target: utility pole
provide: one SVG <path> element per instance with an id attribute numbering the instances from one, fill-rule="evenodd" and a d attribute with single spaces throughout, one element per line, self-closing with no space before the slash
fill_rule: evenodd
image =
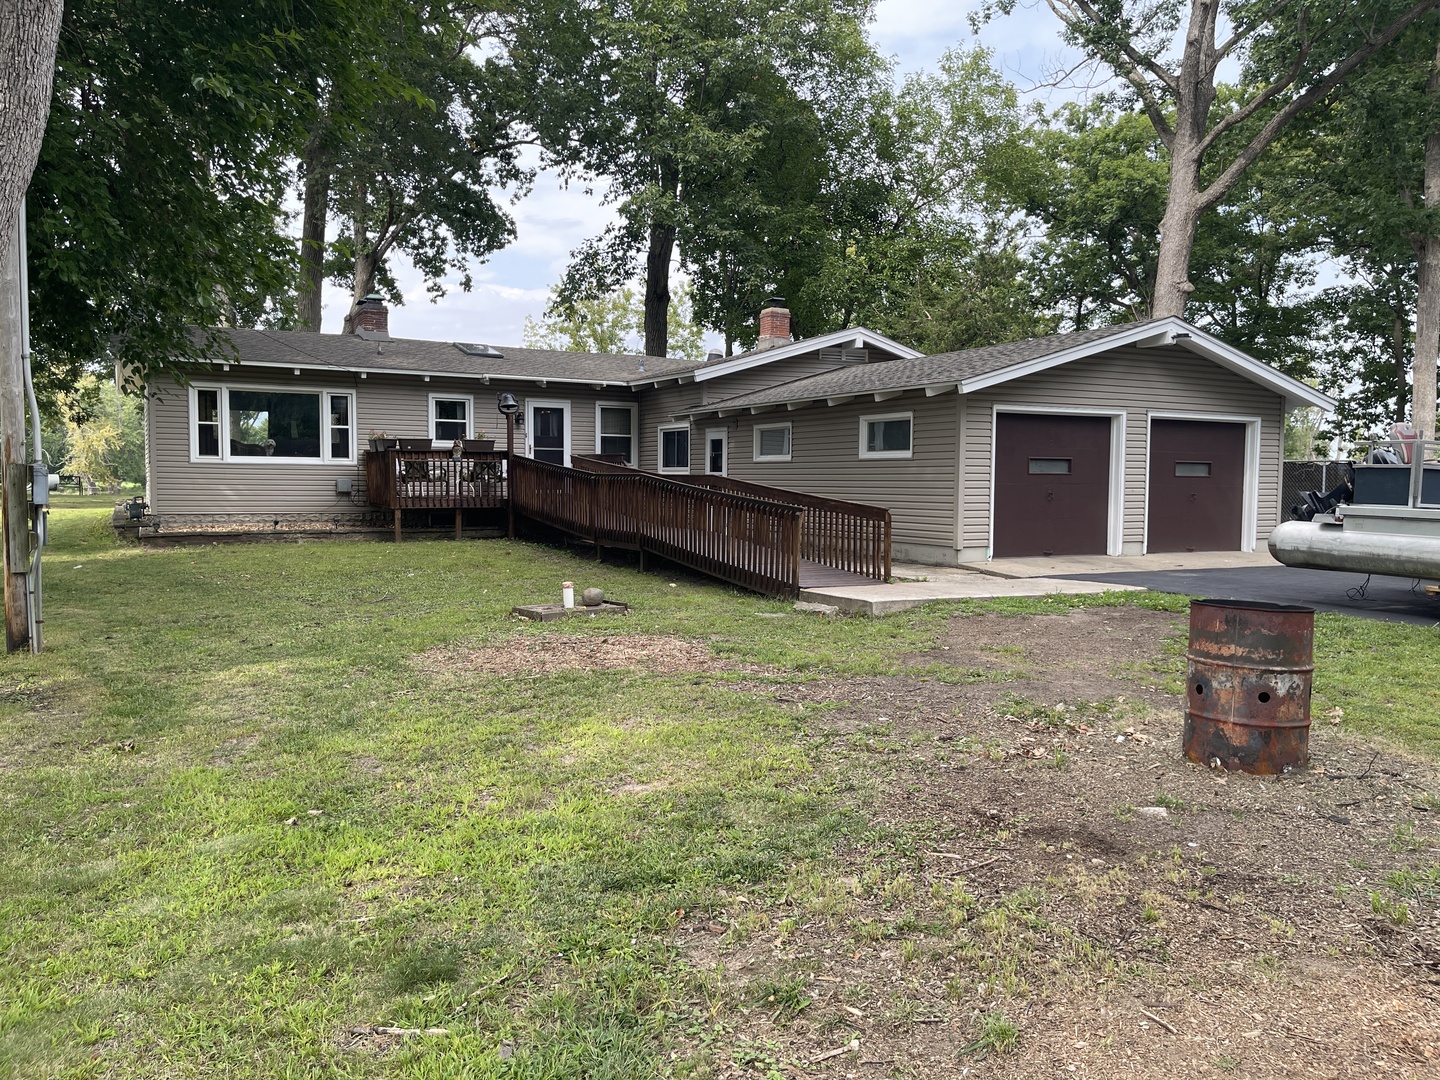
<path id="1" fill-rule="evenodd" d="M 22 217 L 17 213 L 14 228 L 3 239 L 3 249 L 0 253 L 0 480 L 3 484 L 3 508 L 0 513 L 3 530 L 3 573 L 6 651 L 10 653 L 29 646 L 29 611 L 26 579 L 30 566 L 30 524 L 25 412 L 26 388 L 22 351 L 21 242 Z"/>

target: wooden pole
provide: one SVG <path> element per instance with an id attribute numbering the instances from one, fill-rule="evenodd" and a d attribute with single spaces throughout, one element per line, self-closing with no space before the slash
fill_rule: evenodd
<path id="1" fill-rule="evenodd" d="M 20 247 L 18 240 L 18 214 L 15 227 L 5 236 L 0 257 L 0 480 L 3 484 L 3 564 L 6 650 L 11 653 L 28 646 L 28 601 L 25 576 L 30 566 L 29 514 L 25 444 L 25 385 L 22 355 Z"/>
<path id="2" fill-rule="evenodd" d="M 506 412 L 507 438 L 506 479 L 505 484 L 507 511 L 507 536 L 512 540 L 515 536 L 515 518 L 513 502 L 513 492 L 514 478 L 513 474 L 515 417 L 513 412 Z"/>

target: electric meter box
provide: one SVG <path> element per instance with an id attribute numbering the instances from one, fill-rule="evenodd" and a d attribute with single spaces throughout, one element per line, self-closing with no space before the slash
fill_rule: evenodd
<path id="1" fill-rule="evenodd" d="M 31 500 L 32 504 L 42 506 L 48 505 L 51 486 L 51 477 L 47 466 L 43 463 L 36 463 L 31 466 L 32 470 L 32 491 Z M 58 480 L 58 476 L 54 479 Z"/>

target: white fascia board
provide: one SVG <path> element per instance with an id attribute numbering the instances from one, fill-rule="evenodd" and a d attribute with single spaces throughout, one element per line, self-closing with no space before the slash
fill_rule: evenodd
<path id="1" fill-rule="evenodd" d="M 594 379 L 571 379 L 548 376 L 487 373 L 465 373 L 437 370 L 391 369 L 367 366 L 361 367 L 324 363 L 309 363 L 249 361 L 231 361 L 235 368 L 299 368 L 309 371 L 365 375 L 372 374 L 429 378 L 436 377 L 479 381 L 486 384 L 493 380 L 535 383 L 542 386 L 549 383 L 609 388 L 630 388 L 632 384 L 627 381 L 604 381 L 598 384 Z"/>
<path id="2" fill-rule="evenodd" d="M 815 337 L 804 339 L 785 345 L 716 362 L 694 372 L 693 377 L 698 382 L 731 374 L 782 359 L 832 347 L 863 347 L 871 345 L 881 348 L 901 359 L 912 359 L 925 355 L 893 340 L 864 328 L 851 328 Z"/>
<path id="3" fill-rule="evenodd" d="M 1183 347 L 1283 396 L 1332 413 L 1337 402 L 1308 385 L 1283 374 L 1176 317 L 1155 321 L 1059 352 L 962 380 L 958 388 L 962 394 L 968 394 L 1123 346 L 1156 347 L 1167 345 Z"/>

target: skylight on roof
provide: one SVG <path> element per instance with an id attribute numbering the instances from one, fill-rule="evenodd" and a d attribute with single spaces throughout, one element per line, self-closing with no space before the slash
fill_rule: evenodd
<path id="1" fill-rule="evenodd" d="M 503 358 L 504 354 L 493 346 L 483 343 L 470 343 L 456 342 L 454 346 L 467 356 L 490 358 Z"/>

